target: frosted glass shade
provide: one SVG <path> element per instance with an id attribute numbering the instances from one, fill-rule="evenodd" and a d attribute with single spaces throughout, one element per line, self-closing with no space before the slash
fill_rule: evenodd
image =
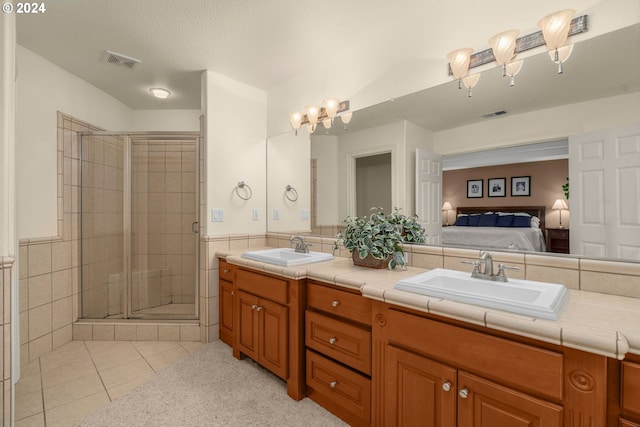
<path id="1" fill-rule="evenodd" d="M 463 79 L 464 86 L 470 89 L 476 86 L 479 80 L 481 74 L 477 73 L 464 77 Z"/>
<path id="2" fill-rule="evenodd" d="M 352 112 L 346 112 L 340 116 L 342 121 L 344 124 L 348 124 L 351 120 L 352 116 Z"/>
<path id="3" fill-rule="evenodd" d="M 519 34 L 519 30 L 509 30 L 496 35 L 490 38 L 488 42 L 492 49 L 492 51 L 497 63 L 501 65 L 505 65 L 511 61 L 515 55 L 515 50 L 517 37 Z"/>
<path id="4" fill-rule="evenodd" d="M 155 98 L 164 99 L 168 98 L 171 94 L 172 93 L 168 90 L 163 88 L 150 88 L 149 90 Z"/>
<path id="5" fill-rule="evenodd" d="M 550 49 L 549 54 L 551 58 L 554 62 L 561 63 L 565 62 L 570 56 L 572 52 L 574 44 L 570 44 L 570 45 L 563 46 L 557 49 L 557 61 L 556 58 L 556 50 L 551 50 Z"/>
<path id="6" fill-rule="evenodd" d="M 316 125 L 318 122 L 320 111 L 320 107 L 313 105 L 307 105 L 309 106 L 305 106 L 305 109 L 309 123 L 312 125 Z"/>
<path id="7" fill-rule="evenodd" d="M 332 119 L 330 118 L 326 118 L 322 120 L 322 123 L 325 129 L 330 129 L 332 125 Z"/>
<path id="8" fill-rule="evenodd" d="M 538 23 L 538 25 L 541 29 L 546 43 L 549 49 L 557 49 L 564 45 L 567 38 L 571 21 L 576 11 L 572 9 L 567 9 L 565 10 L 559 11 L 542 18 Z"/>
<path id="9" fill-rule="evenodd" d="M 463 48 L 448 53 L 447 58 L 449 61 L 453 75 L 454 79 L 460 79 L 466 75 L 468 71 L 470 62 L 470 57 L 474 49 L 468 48 Z"/>
<path id="10" fill-rule="evenodd" d="M 296 130 L 300 128 L 302 120 L 302 114 L 298 112 L 293 112 L 291 113 L 290 114 L 290 121 L 292 128 Z"/>
<path id="11" fill-rule="evenodd" d="M 327 117 L 332 120 L 336 116 L 340 103 L 339 99 L 335 98 L 328 98 L 323 101 L 323 106 L 325 110 Z"/>
<path id="12" fill-rule="evenodd" d="M 523 60 L 518 60 L 520 61 L 511 62 L 507 64 L 506 65 L 506 75 L 513 77 L 519 73 L 521 69 L 523 64 Z"/>

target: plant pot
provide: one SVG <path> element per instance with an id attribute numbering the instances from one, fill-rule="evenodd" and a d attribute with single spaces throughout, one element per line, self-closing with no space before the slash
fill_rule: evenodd
<path id="1" fill-rule="evenodd" d="M 387 268 L 389 263 L 391 259 L 391 256 L 389 256 L 385 259 L 380 260 L 375 258 L 369 254 L 363 259 L 360 258 L 356 250 L 352 251 L 352 257 L 354 265 L 359 266 L 377 269 Z"/>

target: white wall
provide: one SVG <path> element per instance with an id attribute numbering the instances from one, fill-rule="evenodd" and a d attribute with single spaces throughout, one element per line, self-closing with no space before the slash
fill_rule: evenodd
<path id="1" fill-rule="evenodd" d="M 434 150 L 441 155 L 459 153 L 566 138 L 571 135 L 637 122 L 637 118 L 640 117 L 640 92 L 626 95 L 573 104 L 511 116 L 503 116 L 475 124 L 434 133 Z"/>
<path id="2" fill-rule="evenodd" d="M 241 233 L 265 233 L 266 223 L 264 212 L 266 204 L 266 92 L 209 71 L 204 71 L 202 77 L 202 109 L 205 116 L 205 164 L 207 188 L 205 196 L 206 218 L 202 218 L 206 225 L 205 234 L 210 235 L 221 235 Z M 241 180 L 251 187 L 253 195 L 249 201 L 240 200 L 233 190 Z M 224 209 L 224 222 L 211 222 L 211 210 L 215 209 Z M 258 221 L 252 220 L 253 208 L 258 208 L 262 214 Z"/>
<path id="3" fill-rule="evenodd" d="M 57 110 L 95 125 L 110 129 L 126 129 L 131 127 L 131 109 L 104 92 L 30 51 L 18 45 L 17 50 L 16 111 L 16 169 L 18 224 L 18 238 L 48 237 L 57 235 Z"/>
<path id="4" fill-rule="evenodd" d="M 318 226 L 327 225 L 336 225 L 341 224 L 344 219 L 344 215 L 339 214 L 337 191 L 340 184 L 338 178 L 338 146 L 339 142 L 337 136 L 321 135 L 313 135 L 311 142 L 311 159 L 317 159 L 317 174 L 316 178 L 317 200 L 317 207 L 316 218 Z"/>
<path id="5" fill-rule="evenodd" d="M 429 151 L 434 151 L 434 137 L 433 132 L 416 125 L 410 121 L 405 121 L 405 164 L 403 174 L 405 193 L 405 203 L 402 213 L 408 215 L 412 215 L 416 213 L 415 197 L 416 187 L 416 149 L 419 148 Z"/>
<path id="6" fill-rule="evenodd" d="M 132 113 L 132 125 L 127 131 L 196 131 L 200 131 L 200 119 L 201 111 L 199 110 L 134 110 Z M 118 129 L 110 129 L 113 130 L 120 130 Z"/>
<path id="7" fill-rule="evenodd" d="M 292 132 L 288 132 L 269 139 L 267 150 L 268 154 L 267 158 L 268 208 L 268 230 L 274 232 L 311 231 L 310 210 L 310 140 L 306 131 L 301 131 L 297 136 Z M 285 196 L 286 185 L 291 185 L 297 192 L 298 198 L 295 202 L 288 200 Z M 274 209 L 279 209 L 279 219 L 275 220 Z M 301 217 L 302 211 L 306 211 L 305 219 Z M 295 198 L 292 192 L 288 192 L 290 198 Z"/>
<path id="8" fill-rule="evenodd" d="M 15 66 L 16 34 L 15 15 L 9 14 L 3 14 L 0 18 L 0 65 L 0 256 L 16 256 L 15 211 L 16 206 L 15 199 L 15 170 L 14 165 L 15 159 Z"/>

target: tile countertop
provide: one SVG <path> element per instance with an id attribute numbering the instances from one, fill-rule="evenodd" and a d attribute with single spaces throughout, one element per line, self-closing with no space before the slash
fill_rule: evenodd
<path id="1" fill-rule="evenodd" d="M 372 269 L 354 266 L 351 260 L 346 258 L 337 258 L 332 261 L 291 267 L 283 267 L 240 258 L 240 251 L 218 251 L 215 256 L 225 257 L 230 263 L 294 279 L 308 278 L 348 288 L 359 290 L 366 297 L 397 305 L 539 340 L 622 360 L 627 352 L 640 355 L 640 299 L 569 289 L 569 298 L 557 321 L 541 319 L 509 313 L 504 311 L 400 291 L 393 288 L 397 281 L 427 271 L 419 268 L 409 267 L 405 270 Z"/>

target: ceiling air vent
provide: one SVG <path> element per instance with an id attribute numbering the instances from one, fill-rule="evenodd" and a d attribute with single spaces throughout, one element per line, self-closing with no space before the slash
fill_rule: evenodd
<path id="1" fill-rule="evenodd" d="M 503 115 L 507 113 L 506 111 L 502 110 L 500 111 L 498 111 L 485 114 L 480 117 L 487 118 Z"/>
<path id="2" fill-rule="evenodd" d="M 142 61 L 131 57 L 107 50 L 106 62 L 112 64 L 123 66 L 131 69 L 135 67 L 135 66 Z"/>

